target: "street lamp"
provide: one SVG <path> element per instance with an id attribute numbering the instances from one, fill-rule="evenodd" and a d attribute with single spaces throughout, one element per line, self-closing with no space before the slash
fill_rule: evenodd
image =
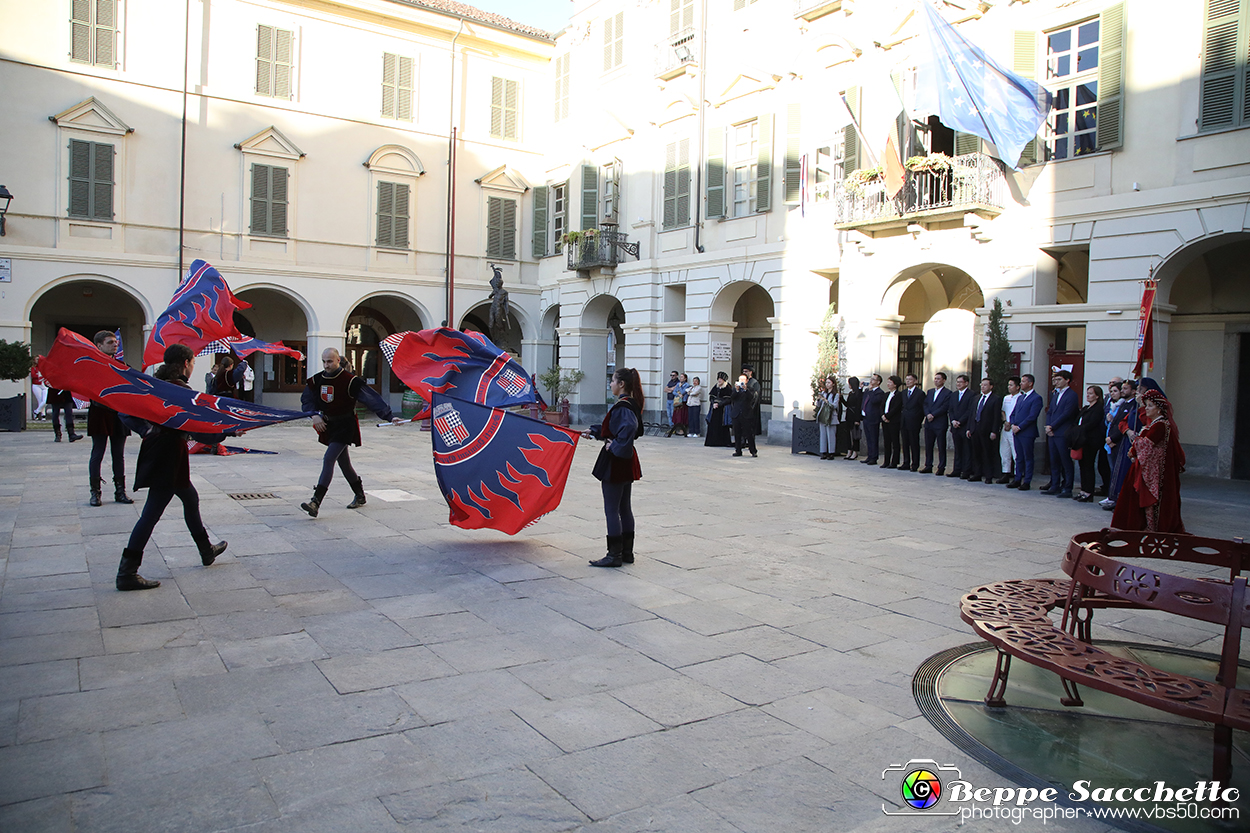
<path id="1" fill-rule="evenodd" d="M 0 200 L 4 201 L 0 209 L 0 236 L 5 236 L 5 215 L 7 214 L 9 206 L 13 198 L 13 196 L 4 185 L 0 185 Z"/>

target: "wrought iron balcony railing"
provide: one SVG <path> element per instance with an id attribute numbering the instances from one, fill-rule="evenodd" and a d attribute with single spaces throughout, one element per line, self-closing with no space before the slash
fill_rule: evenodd
<path id="1" fill-rule="evenodd" d="M 657 44 L 655 48 L 656 56 L 655 75 L 660 78 L 671 78 L 684 71 L 686 65 L 697 65 L 699 45 L 696 28 L 688 27 L 671 35 Z"/>
<path id="2" fill-rule="evenodd" d="M 886 195 L 884 183 L 880 180 L 850 189 L 844 182 L 836 185 L 834 199 L 837 205 L 837 227 L 841 229 L 889 228 L 912 221 L 935 220 L 971 212 L 990 217 L 1000 215 L 1007 205 L 1008 188 L 1001 163 L 986 154 L 976 153 L 954 157 L 949 168 L 944 170 L 907 171 L 904 187 L 892 198 Z"/>
<path id="3" fill-rule="evenodd" d="M 637 260 L 639 256 L 639 242 L 627 242 L 627 235 L 610 227 L 604 227 L 600 229 L 571 234 L 564 244 L 567 255 L 567 268 L 571 271 L 585 271 L 595 267 L 603 267 L 612 268 L 625 261 L 626 254 Z"/>

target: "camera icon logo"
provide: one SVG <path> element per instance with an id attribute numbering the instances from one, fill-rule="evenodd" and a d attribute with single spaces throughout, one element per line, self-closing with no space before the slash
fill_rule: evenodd
<path id="1" fill-rule="evenodd" d="M 961 779 L 960 769 L 952 765 L 940 764 L 930 759 L 912 759 L 904 764 L 888 766 L 882 773 L 883 780 L 898 778 L 899 793 L 903 803 L 902 809 L 892 810 L 883 804 L 882 809 L 885 815 L 955 815 L 959 811 L 934 809 L 939 803 L 943 794 L 943 780 L 949 781 Z"/>

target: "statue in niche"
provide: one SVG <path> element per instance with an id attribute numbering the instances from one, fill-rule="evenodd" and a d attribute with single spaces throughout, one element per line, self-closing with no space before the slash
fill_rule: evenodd
<path id="1" fill-rule="evenodd" d="M 491 264 L 493 274 L 490 283 L 492 289 L 488 323 L 491 339 L 498 345 L 502 343 L 510 328 L 510 324 L 508 308 L 508 292 L 503 286 L 503 278 L 501 270 L 498 266 Z"/>

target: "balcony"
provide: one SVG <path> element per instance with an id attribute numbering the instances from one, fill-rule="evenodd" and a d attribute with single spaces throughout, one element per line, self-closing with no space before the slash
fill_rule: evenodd
<path id="1" fill-rule="evenodd" d="M 593 229 L 583 232 L 572 232 L 567 235 L 564 244 L 567 256 L 567 270 L 572 271 L 584 272 L 596 267 L 613 268 L 631 255 L 636 261 L 639 256 L 639 242 L 628 243 L 626 234 L 618 231 L 612 226 L 605 225 L 599 229 Z"/>
<path id="2" fill-rule="evenodd" d="M 969 212 L 990 220 L 1004 211 L 1008 201 L 1008 187 L 1001 163 L 986 154 L 974 153 L 952 158 L 949 169 L 908 171 L 903 188 L 892 198 L 886 195 L 884 182 L 879 179 L 857 187 L 848 187 L 844 182 L 835 185 L 833 197 L 837 210 L 835 227 L 844 230 L 856 230 L 869 234 L 915 223 L 932 225 L 960 219 Z"/>
<path id="3" fill-rule="evenodd" d="M 817 19 L 837 11 L 846 11 L 849 15 L 853 9 L 853 0 L 794 0 L 794 17 L 809 21 Z"/>
<path id="4" fill-rule="evenodd" d="M 660 79 L 669 80 L 686 73 L 688 68 L 692 68 L 698 65 L 698 50 L 699 46 L 696 27 L 688 27 L 671 35 L 656 45 L 655 76 Z"/>

